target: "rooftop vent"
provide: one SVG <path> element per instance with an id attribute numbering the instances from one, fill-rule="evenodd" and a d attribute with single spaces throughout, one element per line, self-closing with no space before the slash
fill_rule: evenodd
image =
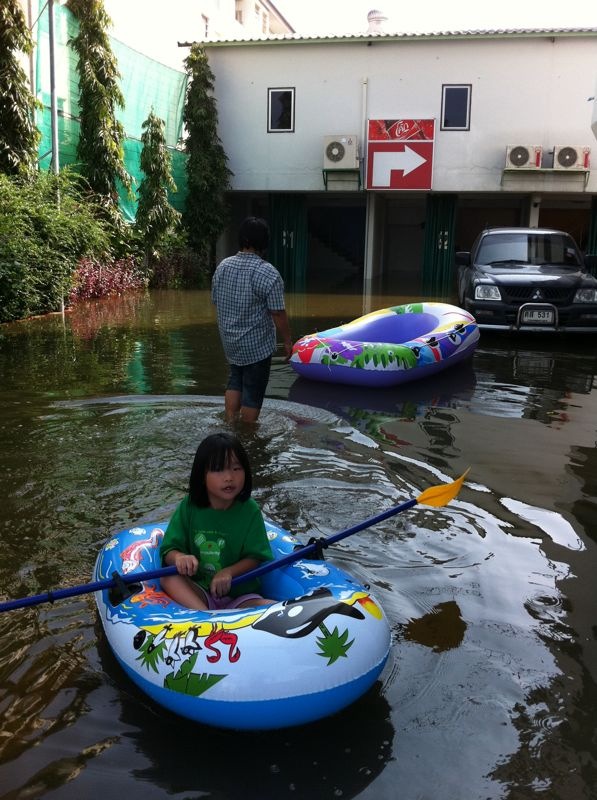
<path id="1" fill-rule="evenodd" d="M 374 9 L 367 14 L 368 25 L 367 34 L 377 33 L 381 33 L 385 32 L 384 25 L 388 18 L 385 15 L 382 11 Z"/>

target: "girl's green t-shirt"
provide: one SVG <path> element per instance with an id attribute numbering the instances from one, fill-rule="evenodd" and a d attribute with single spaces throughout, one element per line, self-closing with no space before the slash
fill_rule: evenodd
<path id="1" fill-rule="evenodd" d="M 262 513 L 256 502 L 251 498 L 244 502 L 236 501 L 229 509 L 219 510 L 195 506 L 187 495 L 176 509 L 168 525 L 160 550 L 162 561 L 168 552 L 175 550 L 196 556 L 199 561 L 198 571 L 192 579 L 208 592 L 212 577 L 218 571 L 237 562 L 243 558 L 253 558 L 259 561 L 270 561 L 273 556 L 267 536 Z M 234 597 L 251 592 L 259 592 L 259 579 L 254 579 L 234 585 L 231 589 L 230 596 Z"/>

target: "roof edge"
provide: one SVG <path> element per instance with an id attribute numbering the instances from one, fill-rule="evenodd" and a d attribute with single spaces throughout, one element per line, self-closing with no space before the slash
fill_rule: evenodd
<path id="1" fill-rule="evenodd" d="M 178 42 L 178 47 L 191 47 L 194 43 L 205 47 L 215 47 L 249 45 L 259 45 L 272 46 L 286 44 L 365 43 L 405 41 L 425 41 L 463 39 L 546 38 L 577 38 L 583 36 L 597 36 L 597 28 L 592 27 L 580 28 L 494 29 L 482 30 L 442 31 L 422 33 L 388 33 L 384 32 L 334 35 L 336 34 L 307 36 L 300 34 L 280 34 L 268 37 L 203 40 L 187 42 Z"/>

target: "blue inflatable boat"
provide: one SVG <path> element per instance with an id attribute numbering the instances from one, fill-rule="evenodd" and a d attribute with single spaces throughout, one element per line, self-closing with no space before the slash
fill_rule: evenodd
<path id="1" fill-rule="evenodd" d="M 332 714 L 356 700 L 374 684 L 387 659 L 390 642 L 390 629 L 382 609 L 367 588 L 328 561 L 304 559 L 280 567 L 261 577 L 263 595 L 276 601 L 274 605 L 213 612 L 193 611 L 178 605 L 162 591 L 158 579 L 142 581 L 142 572 L 159 569 L 159 547 L 166 525 L 157 522 L 119 532 L 106 543 L 96 560 L 94 581 L 109 579 L 113 573 L 141 572 L 139 584 L 133 587 L 133 594 L 124 600 L 109 589 L 96 592 L 97 609 L 110 647 L 127 674 L 150 698 L 173 712 L 201 723 L 232 729 L 271 729 L 304 724 Z M 287 556 L 300 543 L 285 531 L 268 521 L 266 527 L 275 558 Z"/>

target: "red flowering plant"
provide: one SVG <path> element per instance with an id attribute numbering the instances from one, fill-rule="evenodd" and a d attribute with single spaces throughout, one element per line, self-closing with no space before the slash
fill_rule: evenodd
<path id="1" fill-rule="evenodd" d="M 106 263 L 102 263 L 94 258 L 84 258 L 79 261 L 74 275 L 72 288 L 69 295 L 70 304 L 112 296 L 121 295 L 131 291 L 146 289 L 148 280 L 146 275 L 137 267 L 134 257 L 130 256 Z"/>

